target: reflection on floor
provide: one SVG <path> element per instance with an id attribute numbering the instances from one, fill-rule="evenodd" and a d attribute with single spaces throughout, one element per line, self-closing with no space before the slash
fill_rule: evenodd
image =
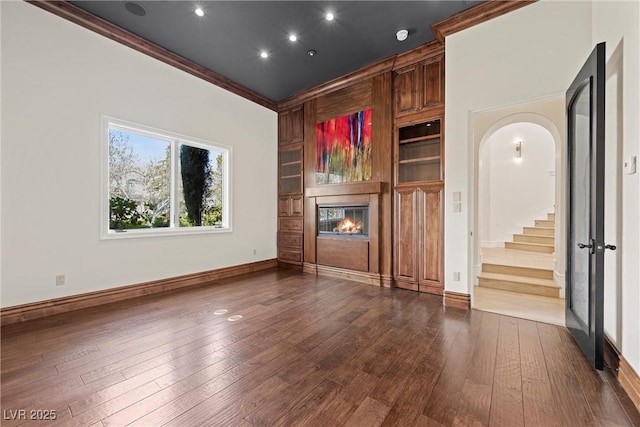
<path id="1" fill-rule="evenodd" d="M 539 293 L 532 289 L 527 293 L 509 291 L 509 286 L 496 286 L 488 282 L 486 286 L 474 286 L 473 308 L 481 310 L 515 317 L 564 326 L 564 311 L 565 303 L 564 299 L 532 294 L 530 293 Z M 509 267 L 514 267 L 549 270 L 551 276 L 553 268 L 553 255 L 527 251 L 499 248 L 483 248 L 482 253 L 482 263 Z M 512 290 L 520 290 L 524 288 L 518 284 Z"/>

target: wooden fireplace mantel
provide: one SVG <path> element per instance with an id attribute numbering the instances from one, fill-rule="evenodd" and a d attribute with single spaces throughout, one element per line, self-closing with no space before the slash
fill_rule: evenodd
<path id="1" fill-rule="evenodd" d="M 307 187 L 305 190 L 305 197 L 317 197 L 342 195 L 380 194 L 384 192 L 387 184 L 383 182 L 372 182 L 368 181 L 366 182 L 332 184 L 327 184 L 316 187 Z"/>

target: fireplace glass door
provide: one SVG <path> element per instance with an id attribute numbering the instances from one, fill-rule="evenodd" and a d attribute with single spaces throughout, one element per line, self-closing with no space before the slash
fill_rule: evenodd
<path id="1" fill-rule="evenodd" d="M 368 205 L 352 205 L 350 206 L 319 206 L 317 222 L 318 226 L 318 235 L 332 235 L 348 237 L 367 237 L 369 233 L 369 209 Z"/>

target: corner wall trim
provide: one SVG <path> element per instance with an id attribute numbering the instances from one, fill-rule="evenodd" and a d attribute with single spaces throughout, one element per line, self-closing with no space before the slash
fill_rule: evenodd
<path id="1" fill-rule="evenodd" d="M 468 310 L 471 306 L 471 299 L 470 294 L 461 293 L 444 290 L 444 306 L 449 307 L 459 308 Z"/>
<path id="2" fill-rule="evenodd" d="M 67 1 L 24 0 L 31 4 L 69 21 L 79 25 L 126 46 L 206 81 L 237 95 L 271 110 L 276 110 L 276 103 L 260 94 L 166 49 L 94 15 Z"/>
<path id="3" fill-rule="evenodd" d="M 640 375 L 633 369 L 621 354 L 620 358 L 618 376 L 618 380 L 639 411 L 640 411 Z"/>
<path id="4" fill-rule="evenodd" d="M 0 325 L 6 325 L 67 312 L 101 305 L 109 303 L 186 287 L 204 284 L 209 282 L 276 267 L 278 265 L 276 259 L 260 261 L 169 278 L 87 293 L 13 306 L 0 309 Z"/>

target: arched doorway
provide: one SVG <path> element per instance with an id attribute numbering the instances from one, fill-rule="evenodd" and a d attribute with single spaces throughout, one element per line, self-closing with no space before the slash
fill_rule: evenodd
<path id="1" fill-rule="evenodd" d="M 543 115 L 531 113 L 506 114 L 489 126 L 475 145 L 475 236 L 471 254 L 476 266 L 472 303 L 474 308 L 558 324 L 564 323 L 564 279 L 557 271 L 563 271 L 563 228 L 562 203 L 563 183 L 561 155 L 562 140 L 555 124 Z"/>

